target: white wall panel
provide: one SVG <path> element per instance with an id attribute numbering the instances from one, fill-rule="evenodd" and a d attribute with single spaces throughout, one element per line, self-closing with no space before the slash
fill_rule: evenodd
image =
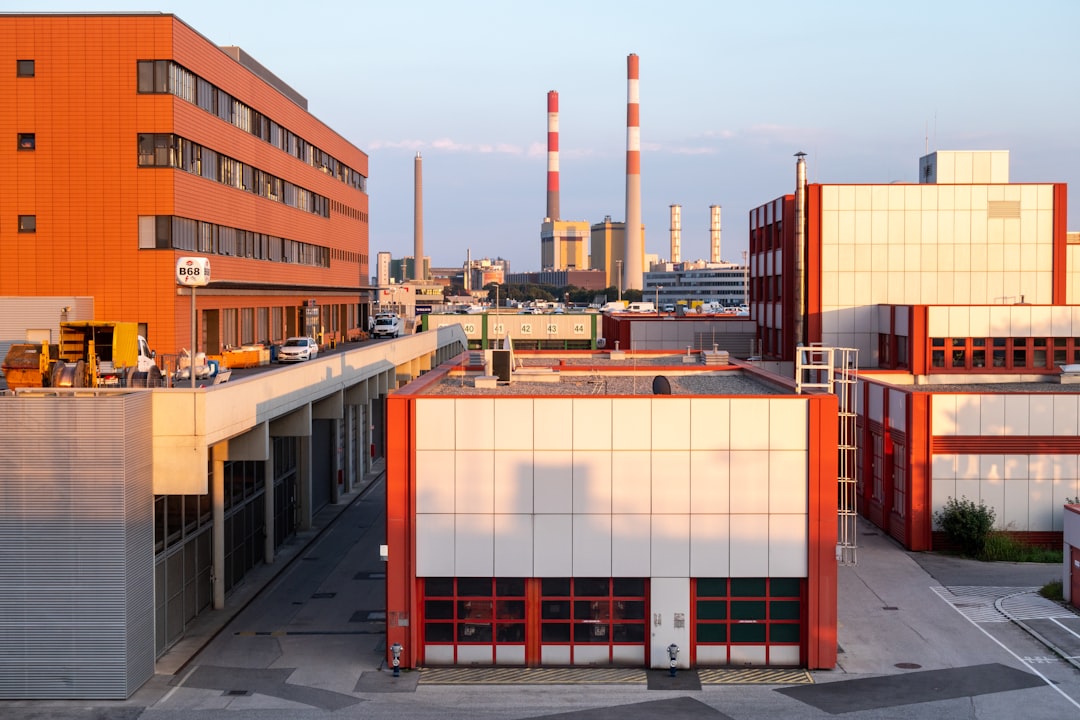
<path id="1" fill-rule="evenodd" d="M 495 645 L 495 664 L 499 666 L 523 666 L 525 663 L 525 653 L 524 646 L 502 645 Z M 484 664 L 481 660 L 480 664 Z"/>
<path id="2" fill-rule="evenodd" d="M 807 544 L 807 517 L 803 515 L 780 515 L 772 514 L 769 519 L 769 553 L 768 576 L 773 577 L 807 577 Z"/>
<path id="3" fill-rule="evenodd" d="M 973 306 L 969 308 L 969 333 L 971 337 L 990 337 L 990 314 L 988 306 Z"/>
<path id="4" fill-rule="evenodd" d="M 769 516 L 765 514 L 732 515 L 730 521 L 730 577 L 762 577 L 763 569 L 768 568 L 769 556 Z"/>
<path id="5" fill-rule="evenodd" d="M 653 514 L 651 518 L 652 526 L 651 537 L 651 561 L 652 577 L 688 578 L 690 551 L 689 542 L 690 516 L 686 514 L 666 515 Z"/>
<path id="6" fill-rule="evenodd" d="M 907 428 L 906 407 L 908 395 L 901 390 L 889 389 L 889 416 L 888 427 L 901 430 L 906 432 Z"/>
<path id="7" fill-rule="evenodd" d="M 1004 436 L 1006 424 L 1005 409 L 1005 395 L 981 395 L 980 400 L 980 413 L 981 421 L 979 434 L 986 436 Z"/>
<path id="8" fill-rule="evenodd" d="M 642 450 L 651 448 L 652 440 L 652 400 L 647 398 L 613 398 L 612 403 L 612 447 L 616 450 Z"/>
<path id="9" fill-rule="evenodd" d="M 949 337 L 949 308 L 942 306 L 928 307 L 927 314 L 927 332 L 930 337 Z"/>
<path id="10" fill-rule="evenodd" d="M 995 527 L 998 529 L 1004 529 L 1002 518 L 1005 516 L 1005 493 L 1004 489 L 1005 481 L 999 477 L 994 479 L 981 479 L 979 487 L 979 500 L 993 511 L 995 519 Z"/>
<path id="11" fill-rule="evenodd" d="M 690 398 L 690 404 L 691 426 L 690 430 L 691 450 L 721 450 L 728 449 L 730 445 L 730 411 L 731 403 L 728 398 Z"/>
<path id="12" fill-rule="evenodd" d="M 573 398 L 573 450 L 610 450 L 612 446 L 612 401 L 607 398 Z"/>
<path id="13" fill-rule="evenodd" d="M 952 307 L 942 308 L 948 312 L 948 337 L 968 337 L 970 333 L 970 309 L 965 306 L 950 306 Z"/>
<path id="14" fill-rule="evenodd" d="M 532 577 L 534 552 L 533 545 L 534 535 L 533 516 L 524 514 L 497 514 L 493 516 L 494 538 L 494 577 Z"/>
<path id="15" fill-rule="evenodd" d="M 692 451 L 690 455 L 690 513 L 716 514 L 729 512 L 729 468 L 730 460 L 728 451 Z"/>
<path id="16" fill-rule="evenodd" d="M 690 513 L 690 451 L 654 451 L 651 458 L 652 470 L 652 513 Z"/>
<path id="17" fill-rule="evenodd" d="M 956 395 L 956 412 L 957 434 L 967 436 L 976 436 L 980 434 L 982 425 L 981 404 L 981 396 L 972 394 Z"/>
<path id="18" fill-rule="evenodd" d="M 932 479 L 955 480 L 957 460 L 956 456 L 951 454 L 934 454 L 932 458 Z"/>
<path id="19" fill-rule="evenodd" d="M 651 630 L 649 666 L 653 668 L 669 668 L 669 661 L 666 649 L 668 645 L 674 643 L 682 649 L 678 659 L 679 667 L 689 668 L 690 626 L 690 581 L 688 577 L 660 578 L 654 577 L 649 588 L 649 608 L 652 613 L 660 618 L 660 623 L 652 625 Z M 682 613 L 687 622 L 680 628 L 675 627 L 674 619 L 675 613 Z"/>
<path id="20" fill-rule="evenodd" d="M 1005 456 L 998 454 L 984 454 L 978 456 L 979 464 L 979 477 L 984 480 L 1000 480 L 1004 478 L 1006 473 L 1005 468 Z"/>
<path id="21" fill-rule="evenodd" d="M 533 453 L 529 450 L 497 450 L 494 454 L 494 486 L 493 509 L 496 513 L 524 514 L 533 512 L 534 489 L 533 484 Z"/>
<path id="22" fill-rule="evenodd" d="M 630 515 L 614 514 L 611 518 L 611 577 L 649 577 L 651 573 L 651 515 L 639 514 Z"/>
<path id="23" fill-rule="evenodd" d="M 1051 317 L 1051 326 L 1050 330 L 1047 334 L 1053 337 L 1073 337 L 1073 314 L 1076 308 L 1059 306 L 1050 307 Z"/>
<path id="24" fill-rule="evenodd" d="M 765 451 L 730 451 L 730 461 L 729 488 L 730 512 L 742 514 L 767 513 L 769 508 L 769 453 Z"/>
<path id="25" fill-rule="evenodd" d="M 1056 480 L 1076 481 L 1078 477 L 1077 470 L 1078 455 L 1057 454 L 1048 456 L 1051 460 L 1052 464 L 1052 477 Z"/>
<path id="26" fill-rule="evenodd" d="M 868 403 L 867 410 L 867 418 L 873 422 L 884 423 L 884 397 L 886 390 L 885 386 L 881 385 L 870 385 L 867 399 Z"/>
<path id="27" fill-rule="evenodd" d="M 689 398 L 664 397 L 654 397 L 652 401 L 652 450 L 690 450 L 690 402 Z"/>
<path id="28" fill-rule="evenodd" d="M 950 497 L 958 498 L 955 479 L 939 479 L 935 478 L 931 483 L 932 509 L 932 516 L 944 508 L 947 501 Z M 934 529 L 940 529 L 935 521 L 934 523 Z"/>
<path id="29" fill-rule="evenodd" d="M 769 512 L 773 514 L 805 514 L 807 510 L 807 481 L 808 473 L 806 451 L 775 451 L 769 454 Z"/>
<path id="30" fill-rule="evenodd" d="M 451 577 L 455 575 L 455 516 L 451 514 L 416 514 L 416 551 L 417 573 L 418 577 Z"/>
<path id="31" fill-rule="evenodd" d="M 448 398 L 419 398 L 416 403 L 416 446 L 418 450 L 453 450 L 455 446 L 455 400 Z"/>
<path id="32" fill-rule="evenodd" d="M 651 453 L 647 451 L 629 451 L 613 453 L 612 458 L 612 513 L 643 513 L 647 514 L 651 512 L 652 474 Z"/>
<path id="33" fill-rule="evenodd" d="M 547 514 L 571 513 L 573 509 L 573 454 L 569 451 L 536 451 L 534 455 L 534 507 L 536 513 Z"/>
<path id="34" fill-rule="evenodd" d="M 808 421 L 807 417 L 808 409 L 807 402 L 801 398 L 769 399 L 770 448 L 774 450 L 803 450 L 807 447 L 808 427 Z"/>
<path id="35" fill-rule="evenodd" d="M 1029 400 L 1029 434 L 1037 436 L 1048 436 L 1054 434 L 1054 399 L 1052 395 L 1030 395 Z"/>
<path id="36" fill-rule="evenodd" d="M 1031 315 L 1031 336 L 1036 337 L 1052 337 L 1054 325 L 1053 308 L 1048 306 L 1030 307 Z"/>
<path id="37" fill-rule="evenodd" d="M 1079 496 L 1077 479 L 1074 475 L 1072 478 L 1064 478 L 1053 481 L 1053 501 L 1054 513 L 1052 526 L 1049 530 L 1058 531 L 1063 531 L 1063 505 Z"/>
<path id="38" fill-rule="evenodd" d="M 1004 477 L 1008 480 L 1027 480 L 1029 477 L 1029 470 L 1028 466 L 1029 460 L 1029 455 L 1006 455 L 1004 458 Z"/>
<path id="39" fill-rule="evenodd" d="M 610 577 L 612 569 L 612 528 L 610 515 L 574 515 L 573 520 L 574 533 L 573 556 L 573 576 L 578 577 Z"/>
<path id="40" fill-rule="evenodd" d="M 730 517 L 726 515 L 695 514 L 690 517 L 690 577 L 728 577 L 730 566 Z"/>
<path id="41" fill-rule="evenodd" d="M 534 520 L 534 553 L 533 568 L 536 577 L 570 577 L 573 573 L 573 523 L 571 514 L 563 515 L 535 515 Z"/>
<path id="42" fill-rule="evenodd" d="M 457 513 L 492 513 L 494 509 L 494 451 L 480 451 L 462 450 L 455 454 L 455 503 L 453 507 Z M 439 509 L 443 511 L 449 508 L 444 507 Z"/>
<path id="43" fill-rule="evenodd" d="M 494 398 L 457 398 L 455 402 L 456 410 L 455 415 L 456 449 L 461 450 L 494 450 L 494 410 L 495 402 Z"/>
<path id="44" fill-rule="evenodd" d="M 1077 415 L 1077 396 L 1071 394 L 1065 395 L 1053 395 L 1054 436 L 1074 436 L 1078 434 Z"/>
<path id="45" fill-rule="evenodd" d="M 1005 436 L 1020 436 L 1027 435 L 1029 431 L 1029 395 L 1005 395 Z"/>
<path id="46" fill-rule="evenodd" d="M 573 456 L 573 510 L 574 514 L 585 513 L 601 513 L 610 514 L 612 510 L 612 454 L 607 451 L 574 451 Z"/>
<path id="47" fill-rule="evenodd" d="M 472 663 L 488 665 L 493 662 L 493 646 L 489 644 L 485 645 L 473 645 L 459 644 L 457 647 L 457 664 L 463 665 L 474 664 Z"/>
<path id="48" fill-rule="evenodd" d="M 1014 337 L 1029 337 L 1033 335 L 1032 328 L 1032 315 L 1030 306 L 1010 305 L 1008 308 L 1010 312 L 1010 319 L 1011 335 Z"/>
<path id="49" fill-rule="evenodd" d="M 956 476 L 957 480 L 964 480 L 977 481 L 981 476 L 982 469 L 980 456 L 975 454 L 958 454 L 956 457 Z"/>
<path id="50" fill-rule="evenodd" d="M 573 404 L 571 399 L 555 398 L 535 398 L 534 403 L 534 449 L 539 450 L 562 450 L 572 447 L 572 418 Z"/>
<path id="51" fill-rule="evenodd" d="M 453 511 L 455 507 L 455 470 L 454 455 L 453 451 L 433 450 L 417 450 L 416 455 L 416 501 L 418 513 L 433 513 Z"/>
<path id="52" fill-rule="evenodd" d="M 990 327 L 989 336 L 996 337 L 1008 337 L 1012 336 L 1011 318 L 1008 306 L 994 306 L 989 307 L 990 321 Z"/>
<path id="53" fill-rule="evenodd" d="M 508 397 L 499 399 L 495 404 L 494 423 L 495 447 L 500 450 L 532 450 L 534 441 L 533 416 L 533 400 L 529 398 L 518 398 Z"/>
<path id="54" fill-rule="evenodd" d="M 494 515 L 488 514 L 456 513 L 455 520 L 454 550 L 455 556 L 455 575 L 462 577 L 492 577 L 494 573 Z"/>
<path id="55" fill-rule="evenodd" d="M 1049 530 L 1053 528 L 1055 512 L 1053 486 L 1054 480 L 1047 478 L 1032 479 L 1027 482 L 1026 494 L 1029 514 L 1028 523 L 1029 530 Z"/>
<path id="56" fill-rule="evenodd" d="M 956 485 L 957 498 L 966 498 L 977 502 L 982 493 L 981 486 L 981 482 L 978 478 L 972 479 L 961 479 L 958 477 Z"/>
<path id="57" fill-rule="evenodd" d="M 1004 495 L 1003 502 L 1003 514 L 996 519 L 1000 527 L 1012 531 L 1030 531 L 1029 522 L 1030 513 L 1028 501 L 1029 482 L 1024 478 L 1023 480 L 1005 480 L 1003 484 Z"/>
<path id="58" fill-rule="evenodd" d="M 611 664 L 619 666 L 626 666 L 641 667 L 646 663 L 645 648 L 643 645 L 613 645 L 611 648 Z"/>
<path id="59" fill-rule="evenodd" d="M 769 448 L 770 435 L 769 412 L 770 405 L 768 398 L 733 398 L 731 402 L 731 449 L 736 450 L 765 450 Z"/>
<path id="60" fill-rule="evenodd" d="M 564 646 L 560 645 L 541 645 L 541 662 L 543 665 L 560 666 L 567 666 L 571 664 L 571 654 L 569 645 Z"/>

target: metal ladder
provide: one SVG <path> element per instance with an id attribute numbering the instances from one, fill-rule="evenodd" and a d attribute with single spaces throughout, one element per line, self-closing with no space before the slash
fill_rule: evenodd
<path id="1" fill-rule="evenodd" d="M 858 376 L 858 350 L 853 348 L 834 348 L 815 345 L 798 347 L 796 351 L 796 370 L 795 374 L 796 392 L 801 394 L 805 388 L 819 388 L 836 395 L 839 401 L 838 418 L 838 532 L 836 553 L 838 562 L 845 565 L 857 565 L 856 527 L 857 523 L 857 484 L 856 479 L 857 427 L 855 402 Z"/>

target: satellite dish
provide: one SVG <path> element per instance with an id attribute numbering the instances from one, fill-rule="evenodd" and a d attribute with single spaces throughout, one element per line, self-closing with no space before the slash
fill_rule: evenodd
<path id="1" fill-rule="evenodd" d="M 657 376 L 653 378 L 652 389 L 654 395 L 670 395 L 672 394 L 670 382 L 665 376 Z"/>

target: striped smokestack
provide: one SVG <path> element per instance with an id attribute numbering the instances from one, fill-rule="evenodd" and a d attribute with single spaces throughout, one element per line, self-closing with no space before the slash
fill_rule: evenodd
<path id="1" fill-rule="evenodd" d="M 681 262 L 681 205 L 670 205 L 670 259 L 672 263 L 677 263 Z"/>
<path id="2" fill-rule="evenodd" d="M 423 230 L 422 203 L 422 161 L 421 154 L 417 152 L 414 163 L 414 258 L 413 279 L 418 281 L 424 279 Z"/>
<path id="3" fill-rule="evenodd" d="M 560 219 L 559 196 L 559 160 L 558 93 L 550 90 L 547 97 L 548 107 L 548 161 L 547 184 L 547 220 L 556 221 Z"/>
<path id="4" fill-rule="evenodd" d="M 627 99 L 627 153 L 626 186 L 625 257 L 624 273 L 625 281 L 622 286 L 628 289 L 643 289 L 644 249 L 641 227 L 640 154 L 639 79 L 639 57 L 635 54 L 630 54 L 627 59 L 628 78 Z"/>
<path id="5" fill-rule="evenodd" d="M 721 257 L 721 206 L 713 204 L 710 208 L 710 262 L 714 263 L 718 263 L 722 262 Z"/>

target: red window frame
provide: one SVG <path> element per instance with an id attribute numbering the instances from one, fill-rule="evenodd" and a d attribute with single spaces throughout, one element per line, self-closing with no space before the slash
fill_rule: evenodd
<path id="1" fill-rule="evenodd" d="M 607 644 L 609 660 L 613 660 L 612 648 L 619 645 L 632 646 L 645 646 L 647 641 L 648 596 L 649 584 L 646 578 L 541 578 L 540 582 L 540 646 L 570 646 L 572 663 L 576 646 L 596 647 Z"/>
<path id="2" fill-rule="evenodd" d="M 727 647 L 726 664 L 730 663 L 732 646 L 765 646 L 765 665 L 771 664 L 771 648 L 779 646 L 799 646 L 801 660 L 806 618 L 806 583 L 804 578 L 696 578 L 692 580 L 691 619 L 691 662 L 695 665 L 699 664 L 697 650 L 698 646 Z"/>
<path id="3" fill-rule="evenodd" d="M 425 645 L 501 645 L 524 645 L 526 636 L 526 580 L 522 578 L 424 578 L 421 585 L 421 616 L 423 641 Z"/>

